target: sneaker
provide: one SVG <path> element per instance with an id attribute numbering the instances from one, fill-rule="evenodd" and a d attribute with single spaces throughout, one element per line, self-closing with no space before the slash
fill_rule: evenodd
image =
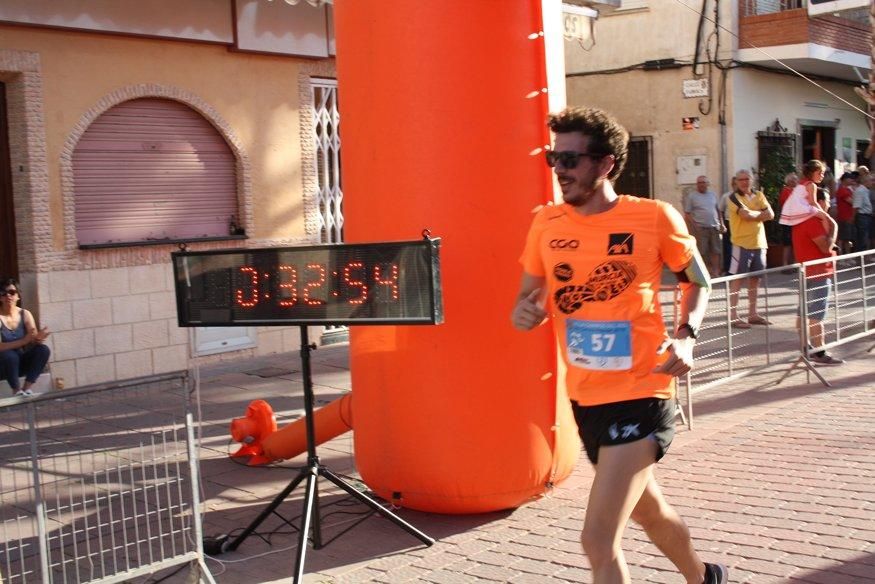
<path id="1" fill-rule="evenodd" d="M 841 359 L 828 354 L 823 352 L 819 354 L 813 354 L 809 356 L 809 360 L 815 363 L 830 365 L 835 365 L 844 363 L 844 360 Z"/>
<path id="2" fill-rule="evenodd" d="M 34 395 L 32 391 L 30 389 L 24 390 L 21 389 L 14 392 L 14 396 L 17 397 L 31 397 Z"/>
<path id="3" fill-rule="evenodd" d="M 705 563 L 706 569 L 706 579 L 704 584 L 728 584 L 728 569 L 724 566 L 720 564 Z"/>

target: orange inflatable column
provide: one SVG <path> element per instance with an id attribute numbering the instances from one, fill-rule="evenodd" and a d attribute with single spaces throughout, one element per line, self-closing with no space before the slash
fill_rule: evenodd
<path id="1" fill-rule="evenodd" d="M 567 399 L 555 390 L 555 356 L 549 326 L 524 334 L 513 329 L 509 318 L 520 279 L 519 258 L 534 208 L 550 199 L 548 168 L 531 152 L 547 143 L 544 51 L 539 0 L 439 0 L 334 0 L 347 240 L 353 242 L 417 239 L 424 227 L 442 239 L 441 260 L 446 323 L 439 326 L 351 327 L 351 358 L 356 461 L 363 480 L 379 495 L 415 509 L 451 513 L 483 512 L 516 506 L 545 491 L 545 486 L 568 475 L 580 449 Z"/>

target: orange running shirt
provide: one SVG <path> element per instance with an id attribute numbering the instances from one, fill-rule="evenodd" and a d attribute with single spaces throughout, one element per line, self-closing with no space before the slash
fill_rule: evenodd
<path id="1" fill-rule="evenodd" d="M 621 195 L 617 204 L 607 212 L 584 217 L 567 204 L 545 207 L 537 213 L 530 228 L 521 261 L 525 273 L 546 279 L 548 306 L 560 350 L 567 369 L 566 380 L 568 395 L 582 405 L 593 405 L 652 397 L 667 399 L 674 397 L 674 378 L 651 371 L 667 358 L 656 354 L 660 344 L 667 337 L 658 298 L 663 265 L 676 272 L 684 269 L 693 257 L 696 240 L 689 234 L 681 214 L 668 203 Z"/>

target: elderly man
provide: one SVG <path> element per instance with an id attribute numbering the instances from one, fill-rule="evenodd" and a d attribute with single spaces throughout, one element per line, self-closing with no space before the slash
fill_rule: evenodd
<path id="1" fill-rule="evenodd" d="M 700 255 L 708 264 L 711 277 L 718 277 L 721 273 L 721 236 L 723 228 L 718 209 L 718 197 L 715 192 L 709 189 L 709 179 L 705 176 L 698 176 L 696 183 L 696 189 L 684 200 L 684 210 L 686 222 L 692 234 L 695 238 Z"/>
<path id="2" fill-rule="evenodd" d="M 746 170 L 739 170 L 735 176 L 737 189 L 729 198 L 727 206 L 732 242 L 732 259 L 730 265 L 730 274 L 734 275 L 754 272 L 765 269 L 766 261 L 767 242 L 763 223 L 774 218 L 774 214 L 763 192 L 752 190 L 752 174 Z M 730 284 L 730 316 L 733 326 L 740 328 L 750 328 L 752 324 L 770 324 L 768 320 L 757 314 L 757 302 L 759 277 L 748 277 L 748 317 L 746 321 L 738 318 L 737 307 L 742 279 L 733 280 Z"/>

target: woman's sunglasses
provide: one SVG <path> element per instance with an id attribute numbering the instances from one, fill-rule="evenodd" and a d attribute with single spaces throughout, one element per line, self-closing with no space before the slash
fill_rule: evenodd
<path id="1" fill-rule="evenodd" d="M 18 290 L 16 289 L 3 289 L 5 290 L 0 290 L 0 296 L 11 296 L 18 295 Z"/>

